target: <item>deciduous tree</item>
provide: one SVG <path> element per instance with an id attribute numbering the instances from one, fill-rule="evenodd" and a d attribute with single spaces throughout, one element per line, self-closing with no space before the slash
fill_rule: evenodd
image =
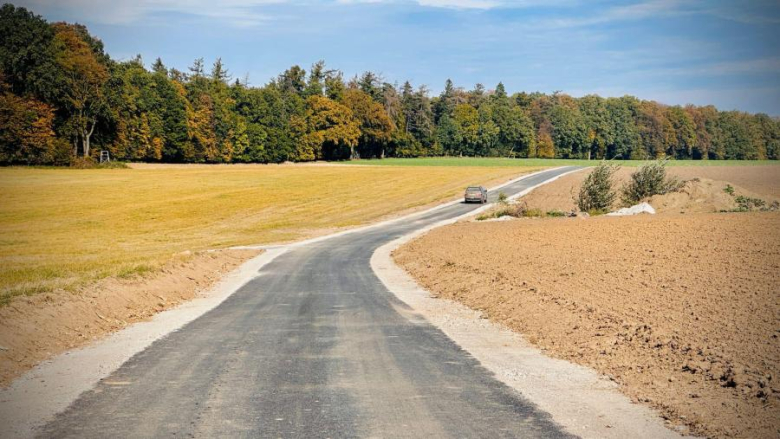
<path id="1" fill-rule="evenodd" d="M 83 156 L 90 157 L 90 140 L 98 123 L 98 119 L 106 110 L 106 103 L 104 87 L 109 77 L 108 69 L 100 62 L 90 46 L 84 41 L 75 27 L 64 23 L 58 23 L 54 25 L 55 31 L 54 44 L 57 51 L 56 61 L 63 74 L 65 85 L 63 92 L 70 110 L 72 121 L 82 145 Z"/>
<path id="2" fill-rule="evenodd" d="M 361 133 L 358 144 L 358 150 L 363 157 L 383 157 L 385 152 L 386 145 L 390 141 L 394 127 L 393 122 L 387 114 L 383 106 L 379 103 L 375 101 L 366 93 L 357 89 L 349 89 L 345 91 L 342 102 L 346 107 L 350 109 L 353 115 L 359 124 Z"/>
<path id="3" fill-rule="evenodd" d="M 343 105 L 328 98 L 320 96 L 313 96 L 307 99 L 307 109 L 303 117 L 296 118 L 294 123 L 299 139 L 297 155 L 300 160 L 335 159 L 346 159 L 354 156 L 354 149 L 357 145 L 360 134 L 359 124 L 354 118 L 350 109 Z"/>

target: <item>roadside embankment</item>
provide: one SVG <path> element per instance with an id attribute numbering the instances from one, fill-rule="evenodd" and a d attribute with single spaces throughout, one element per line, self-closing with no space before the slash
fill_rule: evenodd
<path id="1" fill-rule="evenodd" d="M 28 297 L 17 297 L 8 305 L 0 308 L 0 386 L 6 386 L 14 379 L 41 361 L 73 348 L 81 347 L 136 322 L 147 320 L 158 313 L 192 299 L 215 284 L 225 274 L 235 269 L 245 261 L 259 254 L 261 250 L 222 250 L 179 255 L 158 271 L 124 277 L 114 277 L 106 278 L 73 292 L 58 292 L 44 293 Z"/>

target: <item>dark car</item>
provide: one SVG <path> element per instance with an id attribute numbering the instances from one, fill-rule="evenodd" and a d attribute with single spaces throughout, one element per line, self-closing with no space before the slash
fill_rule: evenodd
<path id="1" fill-rule="evenodd" d="M 475 186 L 473 187 L 468 187 L 465 192 L 465 202 L 467 203 L 472 202 L 487 203 L 487 189 L 481 186 Z"/>

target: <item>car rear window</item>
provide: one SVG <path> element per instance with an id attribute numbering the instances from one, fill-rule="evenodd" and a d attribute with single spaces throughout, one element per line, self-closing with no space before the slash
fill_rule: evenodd
<path id="1" fill-rule="evenodd" d="M 480 187 L 468 187 L 467 190 L 470 191 L 479 191 L 480 189 Z"/>

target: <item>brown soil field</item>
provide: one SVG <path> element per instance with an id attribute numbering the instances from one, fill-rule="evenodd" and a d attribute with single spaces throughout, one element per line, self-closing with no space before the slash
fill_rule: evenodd
<path id="1" fill-rule="evenodd" d="M 678 166 L 667 168 L 670 175 L 684 181 L 695 179 L 700 180 L 688 182 L 681 193 L 653 199 L 649 201 L 658 213 L 670 212 L 677 213 L 712 212 L 731 209 L 735 207 L 734 199 L 722 190 L 730 183 L 735 189 L 735 194 L 763 199 L 769 202 L 780 199 L 780 166 L 767 165 L 765 166 L 721 166 L 717 167 L 693 166 L 688 167 Z M 589 172 L 586 170 L 565 176 L 560 179 L 536 189 L 521 200 L 531 208 L 538 208 L 545 212 L 556 210 L 569 213 L 576 208 L 575 198 L 581 184 Z M 621 168 L 615 175 L 615 187 L 619 188 L 637 168 Z M 620 205 L 618 196 L 615 207 Z"/>
<path id="2" fill-rule="evenodd" d="M 217 282 L 222 276 L 262 251 L 256 250 L 222 250 L 179 255 L 160 269 L 146 275 L 136 275 L 126 278 L 106 278 L 74 292 L 56 291 L 25 297 L 18 297 L 8 305 L 0 308 L 0 387 L 8 385 L 12 380 L 42 361 L 70 349 L 80 347 L 136 322 L 147 320 L 157 313 L 194 298 Z"/>
<path id="3" fill-rule="evenodd" d="M 436 296 L 456 300 L 513 329 L 550 355 L 591 367 L 615 380 L 634 401 L 648 404 L 673 423 L 687 426 L 691 433 L 708 437 L 771 438 L 780 437 L 780 252 L 780 212 L 745 213 L 680 213 L 679 204 L 661 214 L 620 217 L 522 219 L 500 222 L 462 222 L 434 230 L 396 250 L 395 260 Z M 775 167 L 669 169 L 682 178 L 700 178 L 700 182 L 715 181 L 707 196 L 723 191 L 719 182 L 729 181 L 734 186 L 769 200 L 780 197 L 780 177 Z M 545 203 L 569 198 L 567 186 L 584 177 L 580 172 L 538 189 L 527 196 L 529 207 L 564 210 L 560 204 Z"/>

